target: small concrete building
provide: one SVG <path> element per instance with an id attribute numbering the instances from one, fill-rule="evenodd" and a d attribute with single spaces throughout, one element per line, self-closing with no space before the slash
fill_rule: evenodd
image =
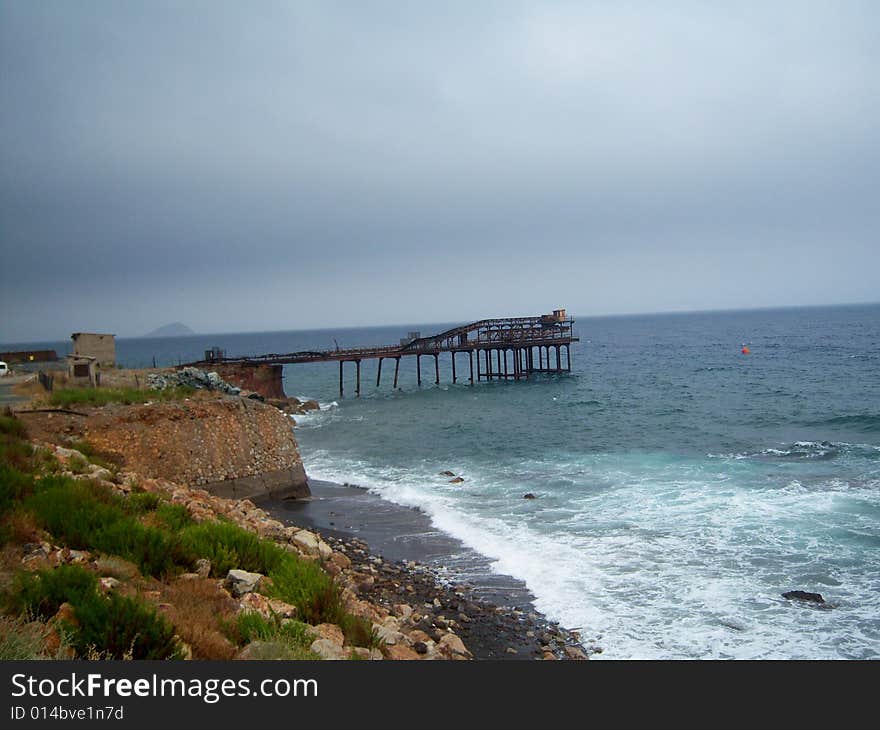
<path id="1" fill-rule="evenodd" d="M 68 380 L 72 385 L 98 387 L 100 381 L 100 377 L 96 370 L 96 357 L 77 355 L 67 355 L 68 367 Z"/>
<path id="2" fill-rule="evenodd" d="M 73 356 L 90 357 L 95 359 L 97 367 L 112 368 L 116 365 L 115 352 L 115 334 L 87 333 L 73 333 L 71 337 L 73 342 Z"/>

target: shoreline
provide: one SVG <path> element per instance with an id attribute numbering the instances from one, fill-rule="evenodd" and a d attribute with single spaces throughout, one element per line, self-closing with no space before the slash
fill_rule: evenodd
<path id="1" fill-rule="evenodd" d="M 400 506 L 358 486 L 310 479 L 312 498 L 296 500 L 266 500 L 259 506 L 284 524 L 308 529 L 348 556 L 357 570 L 367 573 L 371 578 L 358 586 L 358 594 L 399 613 L 411 609 L 422 616 L 418 623 L 427 634 L 452 626 L 477 660 L 586 659 L 589 655 L 576 632 L 560 626 L 536 610 L 533 596 L 523 582 L 511 576 L 492 572 L 489 559 L 432 526 L 428 517 L 417 509 Z"/>

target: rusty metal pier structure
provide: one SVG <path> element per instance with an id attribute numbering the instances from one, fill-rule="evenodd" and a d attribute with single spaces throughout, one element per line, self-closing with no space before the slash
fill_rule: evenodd
<path id="1" fill-rule="evenodd" d="M 459 326 L 424 338 L 417 332 L 412 332 L 397 345 L 360 347 L 319 351 L 306 351 L 245 357 L 227 357 L 221 350 L 206 351 L 206 358 L 200 365 L 219 363 L 257 366 L 338 361 L 339 365 L 339 394 L 344 396 L 344 363 L 354 363 L 356 370 L 355 394 L 361 394 L 361 361 L 378 359 L 376 387 L 380 387 L 384 360 L 394 360 L 393 388 L 397 390 L 401 358 L 412 356 L 416 358 L 417 384 L 422 385 L 421 357 L 433 358 L 434 384 L 440 384 L 440 354 L 450 353 L 452 382 L 458 383 L 457 363 L 462 355 L 467 355 L 468 381 L 471 385 L 482 380 L 518 380 L 530 377 L 533 373 L 563 373 L 571 370 L 571 344 L 580 340 L 573 333 L 574 320 L 567 317 L 565 308 L 548 315 L 486 319 Z"/>

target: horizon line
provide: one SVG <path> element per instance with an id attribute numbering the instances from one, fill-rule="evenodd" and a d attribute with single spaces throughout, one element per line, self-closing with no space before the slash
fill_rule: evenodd
<path id="1" fill-rule="evenodd" d="M 584 315 L 568 315 L 573 319 L 589 319 L 708 314 L 795 310 L 800 309 L 813 309 L 880 306 L 880 300 L 875 301 L 843 302 L 823 304 L 780 305 L 733 308 L 685 309 L 627 312 L 614 312 Z M 397 322 L 377 324 L 345 325 L 336 325 L 325 327 L 305 327 L 282 329 L 195 332 L 189 335 L 150 337 L 146 335 L 115 335 L 118 340 L 152 339 L 180 339 L 218 335 L 243 335 L 266 334 L 284 332 L 308 332 L 400 327 L 457 324 L 480 320 L 449 320 L 430 322 Z M 25 345 L 67 341 L 69 336 L 65 338 L 21 341 L 0 341 L 0 345 Z M 484 316 L 478 319 L 493 318 Z"/>

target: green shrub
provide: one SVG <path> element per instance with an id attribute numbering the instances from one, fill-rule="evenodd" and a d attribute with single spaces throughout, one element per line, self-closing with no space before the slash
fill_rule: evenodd
<path id="1" fill-rule="evenodd" d="M 34 494 L 25 502 L 25 506 L 45 529 L 74 548 L 100 551 L 112 555 L 117 555 L 137 564 L 143 573 L 158 577 L 173 572 L 181 556 L 178 539 L 170 533 L 157 528 L 143 525 L 130 513 L 142 510 L 144 503 L 127 504 L 128 499 L 114 494 L 107 488 L 93 482 L 59 477 L 46 477 L 36 482 Z"/>
<path id="2" fill-rule="evenodd" d="M 72 644 L 79 655 L 85 656 L 94 651 L 116 659 L 128 658 L 137 659 L 173 659 L 182 657 L 182 648 L 169 622 L 157 614 L 154 608 L 140 600 L 112 592 L 107 597 L 94 595 L 75 606 L 77 623 L 72 636 Z"/>
<path id="3" fill-rule="evenodd" d="M 297 607 L 299 617 L 306 622 L 314 624 L 325 622 L 337 623 L 343 612 L 338 592 L 331 579 L 318 565 L 284 552 L 282 559 L 274 569 L 269 572 L 272 583 L 269 594 Z"/>
<path id="4" fill-rule="evenodd" d="M 282 623 L 277 617 L 268 619 L 255 612 L 245 611 L 238 615 L 233 623 L 227 626 L 227 633 L 231 641 L 242 646 L 257 641 L 264 643 L 250 650 L 250 659 L 277 660 L 316 660 L 322 658 L 308 649 L 312 639 L 306 636 L 307 625 L 297 621 L 286 621 Z"/>
<path id="5" fill-rule="evenodd" d="M 18 418 L 13 415 L 0 415 L 0 433 L 18 439 L 23 440 L 27 438 L 27 432 L 25 426 Z"/>
<path id="6" fill-rule="evenodd" d="M 128 518 L 113 523 L 101 528 L 94 533 L 92 540 L 92 547 L 106 553 L 119 556 L 136 563 L 143 574 L 160 577 L 174 573 L 181 557 L 178 542 L 174 536 L 160 529 L 146 526 L 134 519 Z M 184 560 L 187 564 L 192 561 Z"/>
<path id="7" fill-rule="evenodd" d="M 196 558 L 208 558 L 212 564 L 212 577 L 225 577 L 230 569 L 239 569 L 267 574 L 279 564 L 286 554 L 278 546 L 228 522 L 206 522 L 186 528 L 181 534 L 181 543 L 184 551 Z"/>
<path id="8" fill-rule="evenodd" d="M 371 622 L 367 619 L 347 613 L 344 613 L 339 617 L 338 624 L 342 629 L 348 644 L 355 646 L 370 648 L 379 648 L 382 642 L 379 636 L 373 628 Z"/>
<path id="9" fill-rule="evenodd" d="M 0 516 L 12 509 L 16 503 L 32 492 L 34 485 L 34 480 L 32 476 L 6 464 L 0 463 Z"/>
<path id="10" fill-rule="evenodd" d="M 0 434 L 0 463 L 27 473 L 32 473 L 35 467 L 34 458 L 34 448 L 30 443 L 13 436 L 5 434 Z"/>
<path id="11" fill-rule="evenodd" d="M 178 533 L 195 524 L 187 509 L 182 505 L 163 502 L 155 509 L 155 519 L 158 524 L 173 533 Z"/>
<path id="12" fill-rule="evenodd" d="M 283 623 L 276 617 L 268 619 L 255 611 L 243 611 L 237 615 L 235 622 L 235 629 L 230 638 L 237 643 L 246 644 L 256 640 L 281 642 L 290 646 L 308 646 L 311 642 L 306 633 L 308 626 L 300 621 L 288 621 Z"/>
<path id="13" fill-rule="evenodd" d="M 139 492 L 128 495 L 124 501 L 124 506 L 131 514 L 139 514 L 154 511 L 158 508 L 162 500 L 157 494 L 148 492 Z"/>
<path id="14" fill-rule="evenodd" d="M 89 462 L 82 456 L 78 454 L 72 454 L 68 460 L 67 467 L 74 474 L 80 475 L 88 473 L 89 469 Z"/>
<path id="15" fill-rule="evenodd" d="M 12 610 L 19 614 L 29 613 L 47 619 L 55 615 L 62 603 L 67 602 L 76 605 L 96 594 L 98 582 L 97 576 L 80 566 L 72 565 L 63 565 L 56 568 L 38 571 L 34 573 L 20 572 L 15 577 L 12 589 L 7 598 L 7 603 Z"/>

